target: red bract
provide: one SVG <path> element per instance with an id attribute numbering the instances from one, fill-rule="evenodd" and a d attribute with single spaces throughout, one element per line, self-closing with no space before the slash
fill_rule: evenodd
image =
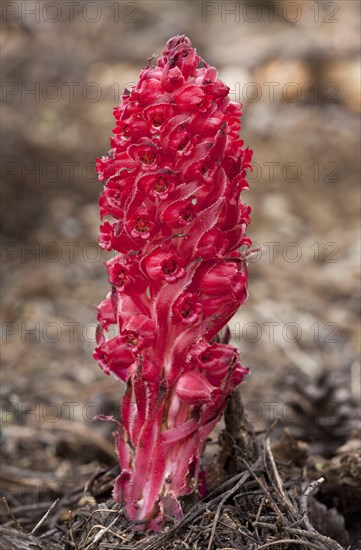
<path id="1" fill-rule="evenodd" d="M 248 370 L 240 365 L 237 349 L 224 343 L 216 343 L 215 337 L 247 298 L 247 281 L 246 254 L 237 250 L 251 246 L 246 234 L 250 211 L 240 200 L 241 190 L 247 189 L 246 174 L 250 166 L 252 151 L 243 148 L 239 135 L 241 110 L 239 105 L 230 101 L 228 87 L 217 78 L 217 70 L 200 59 L 187 37 L 177 36 L 168 41 L 167 48 L 156 64 L 141 71 L 137 84 L 123 95 L 122 102 L 114 111 L 116 124 L 109 154 L 97 161 L 97 169 L 104 188 L 100 201 L 101 226 L 99 240 L 101 248 L 115 252 L 107 267 L 112 291 L 99 306 L 96 359 L 103 370 L 126 382 L 116 443 L 121 469 L 114 491 L 115 499 L 123 502 L 126 513 L 139 529 L 161 530 L 167 517 L 181 518 L 183 512 L 177 498 L 193 490 L 199 479 L 200 458 L 206 439 L 222 414 L 227 398 Z"/>

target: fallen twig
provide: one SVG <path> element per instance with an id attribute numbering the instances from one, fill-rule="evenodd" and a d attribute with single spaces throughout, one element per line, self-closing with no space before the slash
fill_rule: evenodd
<path id="1" fill-rule="evenodd" d="M 33 529 L 32 528 L 31 534 L 34 535 L 45 522 L 47 519 L 49 515 L 55 507 L 59 500 L 59 498 L 55 501 L 53 502 L 47 511 Z"/>

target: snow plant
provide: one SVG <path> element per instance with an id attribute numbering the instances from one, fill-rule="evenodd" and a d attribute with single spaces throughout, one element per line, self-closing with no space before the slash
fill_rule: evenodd
<path id="1" fill-rule="evenodd" d="M 246 176 L 252 153 L 239 138 L 241 108 L 229 99 L 229 89 L 217 76 L 217 70 L 200 59 L 187 36 L 175 36 L 169 40 L 162 57 L 141 71 L 138 82 L 122 96 L 122 103 L 113 111 L 116 121 L 109 153 L 97 161 L 97 170 L 104 187 L 100 200 L 100 247 L 115 254 L 106 264 L 112 290 L 98 307 L 97 347 L 94 355 L 103 371 L 125 382 L 126 388 L 122 399 L 120 419 L 115 436 L 121 471 L 115 482 L 114 499 L 123 502 L 127 517 L 141 529 L 160 530 L 168 517 L 182 518 L 182 510 L 178 498 L 197 489 L 201 454 L 207 438 L 219 420 L 228 397 L 249 370 L 241 365 L 237 348 L 222 342 L 217 336 L 247 297 L 246 253 L 251 243 L 246 233 L 251 208 L 240 201 L 240 192 L 247 188 Z"/>

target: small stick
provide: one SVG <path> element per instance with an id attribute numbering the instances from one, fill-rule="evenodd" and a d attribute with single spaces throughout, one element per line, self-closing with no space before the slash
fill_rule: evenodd
<path id="1" fill-rule="evenodd" d="M 296 535 L 311 539 L 320 543 L 324 545 L 324 547 L 330 550 L 342 550 L 342 547 L 334 540 L 327 536 L 322 535 L 315 530 L 310 532 L 302 529 L 297 529 L 286 527 L 285 530 L 291 535 Z"/>
<path id="2" fill-rule="evenodd" d="M 21 530 L 22 532 L 26 532 L 25 531 L 16 518 L 11 511 L 6 499 L 6 497 L 2 497 L 5 507 L 9 515 L 13 520 L 20 531 Z"/>
<path id="3" fill-rule="evenodd" d="M 314 530 L 311 532 L 301 529 L 292 528 L 287 526 L 283 528 L 288 534 L 308 538 L 312 538 L 313 540 L 323 544 L 322 548 L 327 548 L 330 550 L 342 550 L 342 547 L 335 541 L 326 536 L 322 535 Z M 265 522 L 256 521 L 251 524 L 255 527 L 257 526 L 264 527 L 274 532 L 278 530 L 276 525 Z M 306 544 L 313 544 L 308 541 L 302 541 Z"/>
<path id="4" fill-rule="evenodd" d="M 295 517 L 291 518 L 294 520 L 297 515 L 296 511 L 293 506 L 291 502 L 285 493 L 283 487 L 283 483 L 278 471 L 272 452 L 270 442 L 270 440 L 267 436 L 265 443 L 268 458 L 271 464 L 275 479 L 278 490 L 285 502 L 292 515 Z"/>
<path id="5" fill-rule="evenodd" d="M 255 479 L 258 484 L 261 488 L 268 501 L 269 501 L 274 509 L 280 520 L 283 520 L 283 515 L 277 504 L 273 498 L 270 492 L 261 479 L 254 472 L 251 465 L 246 461 L 247 460 L 242 459 L 243 462 L 253 478 Z"/>
<path id="6" fill-rule="evenodd" d="M 96 513 L 104 512 L 107 513 L 117 513 L 120 515 L 121 510 L 116 509 L 100 508 L 99 508 L 92 511 L 86 521 L 84 527 L 88 526 L 87 525 Z"/>
<path id="7" fill-rule="evenodd" d="M 309 542 L 302 541 L 298 539 L 284 539 L 282 540 L 281 540 L 270 542 L 261 546 L 259 546 L 257 550 L 263 550 L 272 546 L 274 546 L 282 544 L 299 544 L 306 545 L 310 548 L 316 550 L 320 550 L 320 549 L 319 545 L 316 545 Z"/>
<path id="8" fill-rule="evenodd" d="M 85 541 L 83 546 L 84 550 L 89 550 L 92 546 L 100 541 L 103 537 L 115 524 L 119 518 L 117 516 L 110 524 L 109 526 L 105 527 L 101 525 L 94 525 L 87 534 Z M 93 540 L 86 546 L 85 545 L 88 541 L 92 532 L 95 528 L 100 528 L 98 532 L 95 536 Z"/>
<path id="9" fill-rule="evenodd" d="M 315 531 L 315 529 L 312 525 L 308 517 L 308 497 L 326 480 L 322 477 L 317 480 L 313 481 L 308 487 L 304 493 L 300 498 L 300 509 L 303 516 L 303 521 L 307 529 L 311 531 Z"/>
<path id="10" fill-rule="evenodd" d="M 214 518 L 210 539 L 207 550 L 211 550 L 211 545 L 212 547 L 213 542 L 218 521 L 220 516 L 221 510 L 224 504 L 229 497 L 236 492 L 243 483 L 248 479 L 250 473 L 246 472 L 245 473 L 234 487 L 226 492 L 219 504 Z"/>
<path id="11" fill-rule="evenodd" d="M 74 536 L 73 523 L 73 515 L 72 510 L 69 510 L 69 533 L 72 541 L 68 540 L 67 543 L 73 546 L 73 548 L 77 548 L 76 547 Z"/>
<path id="12" fill-rule="evenodd" d="M 265 501 L 265 496 L 264 494 L 261 498 L 261 500 L 257 513 L 255 521 L 252 525 L 254 525 L 259 521 L 261 514 Z M 258 538 L 259 543 L 260 541 L 259 534 L 256 526 L 255 528 L 255 532 Z"/>
<path id="13" fill-rule="evenodd" d="M 59 500 L 59 498 L 53 502 L 47 511 L 41 519 L 36 525 L 31 532 L 32 535 L 42 526 L 47 519 L 49 515 L 55 507 Z"/>

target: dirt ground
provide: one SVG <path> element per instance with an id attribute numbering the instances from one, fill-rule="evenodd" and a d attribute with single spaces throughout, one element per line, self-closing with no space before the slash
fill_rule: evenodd
<path id="1" fill-rule="evenodd" d="M 361 514 L 359 272 L 360 190 L 360 18 L 358 1 L 289 0 L 247 2 L 157 1 L 50 1 L 2 2 L 1 52 L 2 102 L 2 327 L 1 490 L 6 499 L 0 512 L 5 548 L 16 548 L 6 541 L 6 529 L 30 532 L 57 498 L 61 499 L 34 534 L 32 543 L 41 548 L 187 548 L 192 549 L 271 548 L 361 548 Z M 133 84 L 149 56 L 161 53 L 169 36 L 187 34 L 204 60 L 218 68 L 234 99 L 243 103 L 242 138 L 254 151 L 254 170 L 250 178 L 251 189 L 246 198 L 253 208 L 250 236 L 259 250 L 250 261 L 249 299 L 230 323 L 231 335 L 251 373 L 241 387 L 242 400 L 260 450 L 258 458 L 248 457 L 255 479 L 240 458 L 222 465 L 216 455 L 226 439 L 221 425 L 207 447 L 204 462 L 214 494 L 205 506 L 200 506 L 177 531 L 168 530 L 165 538 L 146 541 L 131 531 L 116 507 L 118 534 L 94 540 L 100 524 L 109 526 L 113 516 L 105 513 L 92 524 L 89 518 L 98 506 L 112 508 L 111 487 L 117 468 L 110 425 L 92 420 L 96 414 L 117 414 L 123 385 L 104 375 L 92 358 L 95 339 L 96 306 L 109 290 L 103 255 L 97 246 L 98 198 L 101 188 L 94 170 L 95 158 L 107 152 L 113 123 L 112 113 L 124 88 Z M 305 514 L 321 538 L 297 534 L 294 524 L 301 525 Z M 261 520 L 260 501 L 278 503 L 283 521 L 271 506 L 266 520 Z M 243 481 L 252 505 L 243 502 L 236 484 L 248 472 Z M 311 487 L 305 502 L 301 497 L 320 476 L 324 482 Z M 228 432 L 239 429 L 228 419 Z M 278 470 L 284 487 L 277 485 Z"/>

